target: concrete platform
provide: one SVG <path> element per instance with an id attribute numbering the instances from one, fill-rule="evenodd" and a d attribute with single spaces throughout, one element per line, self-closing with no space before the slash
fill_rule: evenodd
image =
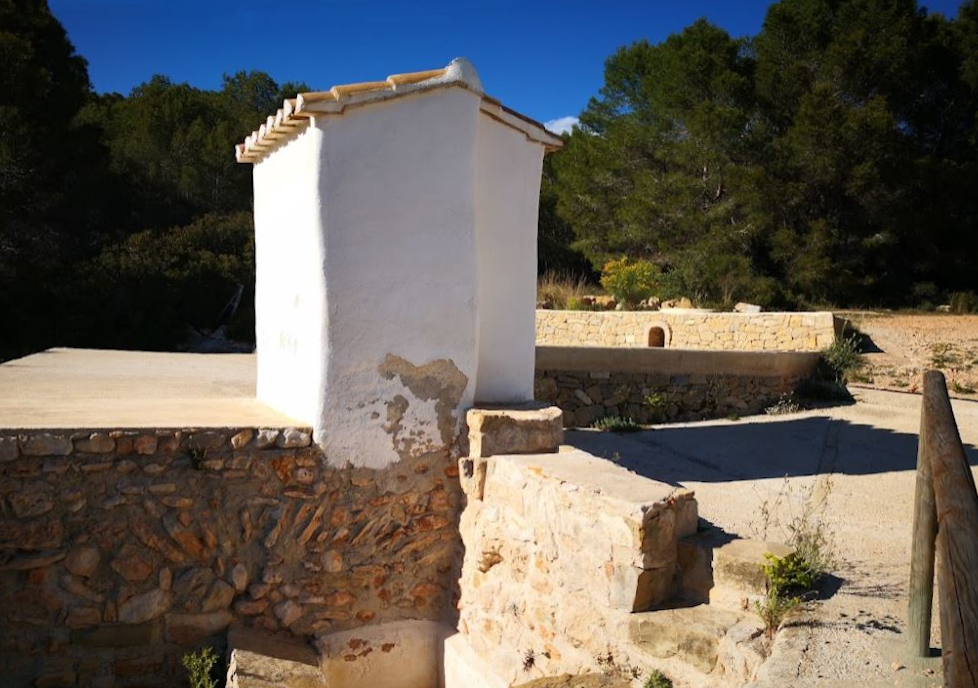
<path id="1" fill-rule="evenodd" d="M 306 425 L 259 402 L 254 398 L 256 381 L 256 357 L 252 354 L 195 354 L 57 348 L 0 364 L 0 429 L 113 429 L 134 428 L 281 427 Z"/>

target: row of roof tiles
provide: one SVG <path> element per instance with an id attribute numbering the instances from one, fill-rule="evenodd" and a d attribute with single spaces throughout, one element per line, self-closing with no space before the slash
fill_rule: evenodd
<path id="1" fill-rule="evenodd" d="M 477 74 L 471 64 L 462 58 L 454 60 L 446 68 L 392 75 L 385 80 L 334 86 L 326 91 L 300 93 L 293 99 L 284 100 L 282 107 L 241 143 L 235 147 L 236 158 L 239 163 L 255 163 L 306 127 L 312 117 L 325 114 L 342 114 L 349 106 L 389 99 L 413 93 L 452 86 L 465 88 L 482 96 L 482 110 L 499 121 L 522 131 L 529 138 L 554 151 L 562 145 L 560 137 L 548 131 L 539 123 L 504 106 L 496 100 L 484 94 Z"/>

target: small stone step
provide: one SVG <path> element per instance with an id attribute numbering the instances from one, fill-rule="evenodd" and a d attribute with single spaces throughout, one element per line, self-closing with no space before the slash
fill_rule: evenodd
<path id="1" fill-rule="evenodd" d="M 781 558 L 792 552 L 792 548 L 779 543 L 745 539 L 730 540 L 730 535 L 713 527 L 679 540 L 677 550 L 679 570 L 677 584 L 679 599 L 696 604 L 708 603 L 715 607 L 739 611 L 746 610 L 752 601 L 766 595 L 766 580 L 763 569 L 767 552 Z"/>
<path id="2" fill-rule="evenodd" d="M 629 621 L 629 640 L 638 650 L 651 657 L 662 659 L 677 658 L 704 673 L 711 673 L 717 665 L 721 641 L 733 627 L 740 622 L 742 615 L 726 610 L 718 610 L 705 605 L 692 607 L 669 609 L 633 614 Z"/>
<path id="3" fill-rule="evenodd" d="M 232 628 L 228 635 L 229 662 L 226 688 L 324 688 L 327 684 L 316 653 L 309 645 L 298 639 L 286 639 L 269 636 L 258 631 L 242 628 Z"/>
<path id="4" fill-rule="evenodd" d="M 763 567 L 767 563 L 766 554 L 771 554 L 783 558 L 794 551 L 791 547 L 780 543 L 746 539 L 739 539 L 730 542 L 715 550 L 713 556 L 713 585 L 709 594 L 709 602 L 711 606 L 739 610 L 748 609 L 753 602 L 767 594 L 767 582 Z"/>

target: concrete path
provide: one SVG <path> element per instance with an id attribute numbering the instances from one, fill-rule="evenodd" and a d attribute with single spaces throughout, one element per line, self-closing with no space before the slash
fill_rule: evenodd
<path id="1" fill-rule="evenodd" d="M 838 560 L 837 579 L 828 583 L 830 597 L 815 606 L 816 617 L 789 630 L 791 650 L 778 660 L 776 686 L 940 686 L 940 660 L 912 662 L 903 651 L 920 396 L 872 390 L 856 390 L 857 404 L 778 417 L 751 417 L 736 421 L 718 421 L 662 426 L 650 431 L 619 435 L 587 431 L 568 432 L 568 443 L 617 462 L 645 476 L 696 490 L 700 516 L 732 534 L 787 541 L 786 525 L 812 503 L 830 531 Z M 978 465 L 978 402 L 954 401 L 953 408 L 973 467 Z M 939 631 L 935 609 L 934 647 L 939 646 Z"/>
<path id="2" fill-rule="evenodd" d="M 4 363 L 0 367 L 0 429 L 103 429 L 183 427 L 283 427 L 303 424 L 258 402 L 254 397 L 256 381 L 255 356 L 251 354 L 196 354 L 71 349 L 56 348 Z"/>

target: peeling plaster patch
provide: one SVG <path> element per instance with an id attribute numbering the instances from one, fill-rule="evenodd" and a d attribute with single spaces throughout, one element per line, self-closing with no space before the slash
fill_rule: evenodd
<path id="1" fill-rule="evenodd" d="M 443 448 L 454 446 L 458 436 L 458 419 L 456 414 L 469 379 L 450 359 L 439 359 L 417 366 L 402 358 L 389 353 L 377 371 L 387 380 L 398 378 L 402 385 L 421 402 L 434 402 L 434 412 Z M 416 456 L 419 443 L 427 434 L 416 427 L 410 428 L 404 437 L 405 426 L 404 420 L 411 404 L 404 395 L 399 394 L 387 403 L 387 423 L 383 429 L 391 435 L 395 450 L 401 458 Z M 424 425 L 423 422 L 416 421 L 407 425 Z M 421 451 L 430 451 L 436 448 L 424 447 Z"/>

